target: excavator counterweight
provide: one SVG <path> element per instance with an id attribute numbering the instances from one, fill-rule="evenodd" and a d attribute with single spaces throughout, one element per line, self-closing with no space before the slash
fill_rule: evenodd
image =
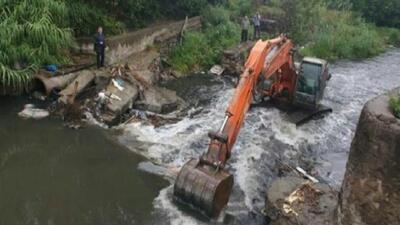
<path id="1" fill-rule="evenodd" d="M 316 59 L 310 59 L 302 63 L 302 69 L 297 73 L 293 59 L 293 43 L 283 35 L 266 41 L 258 41 L 252 49 L 248 58 L 232 99 L 225 113 L 225 118 L 218 132 L 209 132 L 210 142 L 208 150 L 198 159 L 192 159 L 182 167 L 175 182 L 174 189 L 174 196 L 180 201 L 199 208 L 207 215 L 214 218 L 218 216 L 228 203 L 233 185 L 233 176 L 225 170 L 225 166 L 231 155 L 231 151 L 244 121 L 246 114 L 256 95 L 262 98 L 268 98 L 296 106 L 309 108 L 315 111 L 318 107 L 318 102 L 322 98 L 325 82 L 328 78 L 327 65 Z"/>

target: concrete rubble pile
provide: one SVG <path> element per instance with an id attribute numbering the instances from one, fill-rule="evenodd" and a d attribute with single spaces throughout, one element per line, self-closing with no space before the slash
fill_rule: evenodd
<path id="1" fill-rule="evenodd" d="M 173 91 L 155 86 L 157 80 L 156 75 L 149 70 L 138 70 L 136 66 L 127 64 L 121 64 L 106 69 L 94 70 L 84 70 L 72 75 L 66 75 L 68 78 L 60 76 L 58 80 L 53 77 L 47 78 L 52 81 L 45 84 L 46 79 L 41 76 L 40 79 L 45 87 L 44 92 L 57 97 L 57 106 L 55 111 L 63 117 L 67 117 L 73 115 L 75 121 L 81 120 L 84 114 L 91 113 L 95 119 L 110 126 L 116 125 L 126 121 L 128 119 L 138 110 L 151 112 L 153 116 L 156 114 L 165 114 L 176 110 L 182 105 L 183 101 Z M 55 83 L 59 92 L 54 90 L 54 86 L 46 87 L 46 85 L 52 85 Z"/>

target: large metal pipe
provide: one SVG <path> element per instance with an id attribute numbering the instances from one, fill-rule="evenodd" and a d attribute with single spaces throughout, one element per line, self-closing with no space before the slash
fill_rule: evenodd
<path id="1" fill-rule="evenodd" d="M 46 94 L 46 95 L 50 95 L 50 94 L 54 89 L 61 90 L 63 89 L 69 84 L 77 77 L 79 73 L 72 73 L 67 75 L 61 76 L 51 77 L 47 77 L 43 75 L 37 75 L 35 76 L 35 80 L 39 82 L 44 87 Z"/>
<path id="2" fill-rule="evenodd" d="M 59 102 L 61 102 L 65 104 L 72 104 L 74 101 L 76 96 L 84 90 L 93 81 L 95 77 L 95 73 L 92 71 L 88 70 L 84 70 L 80 72 L 79 71 L 79 76 L 76 77 L 65 89 L 60 92 Z"/>

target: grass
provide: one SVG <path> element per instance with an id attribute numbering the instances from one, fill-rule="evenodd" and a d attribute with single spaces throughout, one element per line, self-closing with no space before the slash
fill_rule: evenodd
<path id="1" fill-rule="evenodd" d="M 400 119 L 400 95 L 396 96 L 398 97 L 391 97 L 390 100 L 390 106 L 392 109 L 395 116 Z"/>
<path id="2" fill-rule="evenodd" d="M 312 56 L 332 60 L 343 58 L 357 59 L 375 56 L 381 53 L 385 50 L 385 44 L 392 41 L 388 39 L 395 39 L 398 37 L 389 37 L 386 35 L 381 35 L 382 33 L 374 25 L 364 22 L 361 18 L 354 15 L 348 11 L 337 11 L 327 10 L 320 14 L 325 15 L 321 20 L 321 23 L 311 37 L 312 42 L 301 50 L 301 54 L 307 56 Z"/>
<path id="3" fill-rule="evenodd" d="M 173 69 L 185 73 L 198 70 L 201 68 L 208 67 L 218 63 L 224 50 L 238 43 L 240 39 L 240 29 L 238 25 L 230 21 L 229 16 L 230 16 L 229 11 L 220 7 L 212 7 L 203 13 L 204 18 L 208 18 L 204 22 L 203 30 L 199 31 L 190 32 L 185 35 L 183 44 L 175 49 L 173 51 L 169 58 L 169 61 Z"/>

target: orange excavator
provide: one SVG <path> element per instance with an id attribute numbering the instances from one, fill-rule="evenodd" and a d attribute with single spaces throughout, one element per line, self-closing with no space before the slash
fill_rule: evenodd
<path id="1" fill-rule="evenodd" d="M 218 132 L 210 132 L 209 136 L 211 140 L 207 152 L 197 159 L 192 159 L 183 166 L 179 173 L 174 186 L 174 196 L 179 200 L 199 208 L 210 217 L 216 218 L 227 204 L 231 193 L 234 181 L 233 176 L 224 169 L 230 156 L 246 114 L 255 97 L 268 98 L 273 101 L 298 108 L 305 109 L 312 116 L 330 110 L 318 104 L 322 98 L 326 83 L 330 76 L 327 61 L 315 58 L 304 58 L 297 71 L 293 58 L 294 48 L 293 42 L 282 35 L 277 38 L 265 41 L 259 40 L 251 51 L 232 100 L 227 108 L 225 118 Z"/>

